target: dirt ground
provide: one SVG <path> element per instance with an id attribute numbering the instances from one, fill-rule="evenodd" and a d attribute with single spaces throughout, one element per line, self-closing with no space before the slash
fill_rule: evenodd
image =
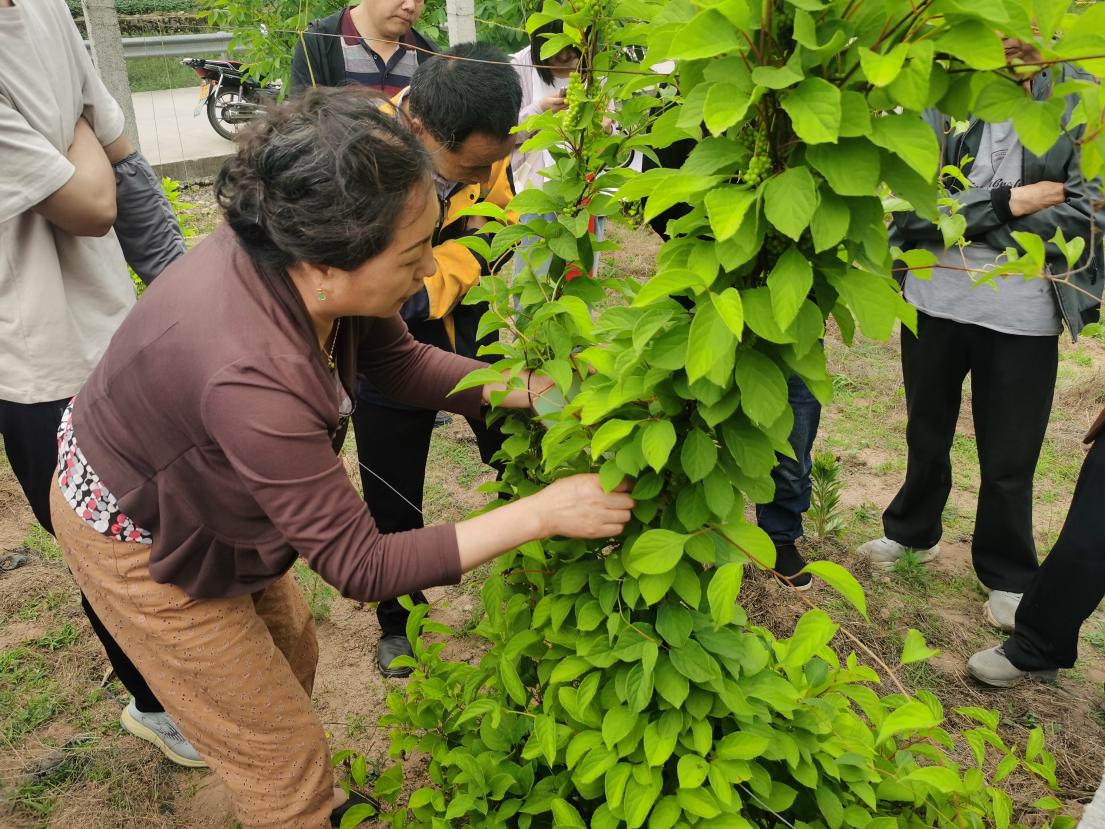
<path id="1" fill-rule="evenodd" d="M 949 712 L 956 706 L 979 705 L 1001 711 L 1006 740 L 1023 743 L 1029 728 L 1042 724 L 1058 761 L 1059 795 L 1076 815 L 1095 790 L 1105 759 L 1105 619 L 1100 610 L 1084 627 L 1079 666 L 1061 674 L 1058 686 L 1031 685 L 1008 692 L 986 692 L 969 680 L 963 666 L 968 655 L 1001 640 L 982 620 L 983 593 L 970 567 L 970 531 L 979 480 L 967 392 L 955 450 L 955 490 L 945 514 L 946 532 L 941 556 L 928 566 L 906 566 L 886 575 L 873 574 L 850 554 L 856 544 L 880 534 L 879 515 L 899 486 L 904 470 L 904 410 L 896 343 L 859 342 L 848 350 L 831 331 L 827 341 L 836 382 L 836 400 L 825 411 L 817 449 L 837 457 L 842 485 L 839 528 L 832 538 L 817 539 L 811 531 L 805 547 L 808 556 L 831 558 L 851 568 L 867 590 L 872 622 L 866 624 L 824 585 L 807 594 L 893 666 L 908 628 L 918 628 L 941 655 L 898 672 L 907 686 L 935 691 Z M 77 594 L 49 536 L 36 528 L 6 461 L 0 459 L 0 551 L 29 547 L 30 564 L 0 577 L 0 827 L 7 829 L 228 829 L 234 821 L 222 789 L 210 774 L 172 767 L 154 748 L 121 732 L 117 718 L 126 698 L 117 681 L 100 687 L 107 663 L 79 608 Z M 371 608 L 340 598 L 305 574 L 304 585 L 319 621 L 320 659 L 314 701 L 335 749 L 352 748 L 386 764 L 387 733 L 374 725 L 389 692 L 403 683 L 380 678 L 373 659 L 379 630 Z M 1036 525 L 1041 553 L 1048 551 L 1062 522 L 1082 456 L 1080 433 L 1105 403 L 1105 342 L 1085 338 L 1078 346 L 1063 344 L 1055 411 L 1038 471 Z M 457 520 L 486 500 L 474 487 L 489 478 L 462 419 L 435 432 L 425 502 L 428 522 Z M 756 620 L 785 635 L 806 605 L 754 575 L 740 597 Z M 429 591 L 434 617 L 463 633 L 479 621 L 479 573 L 458 586 Z M 605 266 L 638 278 L 654 269 L 656 245 L 651 238 L 613 229 L 630 250 L 611 257 Z M 478 659 L 479 641 L 462 635 L 448 649 L 455 658 Z M 1013 781 L 1017 805 L 1025 807 L 1044 792 L 1033 783 Z M 352 445 L 346 447 L 347 466 L 356 469 Z"/>

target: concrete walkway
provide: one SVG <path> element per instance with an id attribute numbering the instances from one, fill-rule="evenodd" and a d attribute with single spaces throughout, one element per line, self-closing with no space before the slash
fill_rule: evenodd
<path id="1" fill-rule="evenodd" d="M 221 164 L 221 160 L 235 151 L 235 144 L 219 136 L 210 125 L 205 108 L 194 114 L 199 103 L 199 83 L 193 86 L 177 89 L 132 94 L 142 153 L 161 174 L 180 179 L 189 179 L 210 176 Z"/>

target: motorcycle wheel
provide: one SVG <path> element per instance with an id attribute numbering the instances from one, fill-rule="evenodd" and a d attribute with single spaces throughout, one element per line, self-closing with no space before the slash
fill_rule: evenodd
<path id="1" fill-rule="evenodd" d="M 242 124 L 229 122 L 223 118 L 224 109 L 229 105 L 245 102 L 240 90 L 227 88 L 220 90 L 216 96 L 210 96 L 207 101 L 206 108 L 209 121 L 213 129 L 222 137 L 228 140 L 234 140 Z"/>

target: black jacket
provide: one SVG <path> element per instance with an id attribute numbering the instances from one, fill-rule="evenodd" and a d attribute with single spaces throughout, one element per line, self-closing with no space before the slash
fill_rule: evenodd
<path id="1" fill-rule="evenodd" d="M 1105 209 L 1102 205 L 1102 179 L 1085 180 L 1081 173 L 1079 139 L 1085 128 L 1083 124 L 1067 132 L 1066 128 L 1077 99 L 1068 95 L 1062 120 L 1064 131 L 1053 146 L 1041 157 L 1023 149 L 1023 184 L 1045 181 L 1064 182 L 1067 192 L 1067 202 L 1027 216 L 1013 218 L 1001 215 L 992 201 L 992 191 L 976 188 L 962 190 L 953 178 L 948 181 L 949 192 L 960 202 L 959 214 L 968 221 L 964 236 L 999 250 L 1019 247 L 1011 233 L 1019 230 L 1037 234 L 1047 241 L 1061 228 L 1066 239 L 1084 238 L 1085 249 L 1070 278 L 1070 285 L 1053 282 L 1056 301 L 1074 339 L 1085 325 L 1099 319 L 1100 299 L 1105 288 L 1105 260 L 1101 241 L 1105 231 Z M 948 117 L 935 110 L 927 110 L 924 116 L 941 141 L 941 165 L 958 165 L 964 156 L 976 157 L 984 124 L 973 116 L 964 134 L 953 136 Z M 890 229 L 890 243 L 906 250 L 923 241 L 935 242 L 943 239 L 938 226 L 912 212 L 895 212 Z M 1040 72 L 1032 81 L 1032 95 L 1038 102 L 1049 98 L 1053 87 L 1071 78 L 1089 78 L 1084 72 L 1068 65 L 1060 65 Z M 1046 245 L 1047 260 L 1054 273 L 1063 274 L 1069 270 L 1065 258 L 1055 245 Z"/>
<path id="2" fill-rule="evenodd" d="M 297 42 L 294 50 L 291 73 L 290 95 L 294 97 L 310 86 L 329 87 L 345 85 L 347 81 L 340 35 L 341 18 L 345 8 L 331 15 L 312 22 L 303 36 Z M 437 51 L 436 45 L 412 28 L 407 38 L 411 44 L 425 50 Z M 431 55 L 426 51 L 417 51 L 417 60 L 420 65 Z"/>

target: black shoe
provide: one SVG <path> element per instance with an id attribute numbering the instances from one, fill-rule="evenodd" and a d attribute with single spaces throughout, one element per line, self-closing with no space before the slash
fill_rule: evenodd
<path id="1" fill-rule="evenodd" d="M 378 665 L 383 676 L 390 678 L 402 678 L 410 676 L 413 670 L 409 667 L 390 667 L 391 663 L 400 656 L 414 656 L 410 643 L 404 635 L 391 634 L 382 636 L 378 643 L 377 654 Z"/>
<path id="2" fill-rule="evenodd" d="M 808 573 L 799 573 L 807 564 L 794 544 L 778 544 L 776 548 L 775 578 L 784 586 L 795 590 L 804 591 L 810 589 L 812 582 L 812 576 Z"/>
<path id="3" fill-rule="evenodd" d="M 445 426 L 450 424 L 453 420 L 452 415 L 446 412 L 439 411 L 435 416 L 434 424 L 434 428 Z"/>
<path id="4" fill-rule="evenodd" d="M 366 805 L 371 806 L 378 815 L 380 811 L 380 803 L 373 798 L 355 791 L 350 791 L 348 799 L 343 804 L 332 811 L 329 824 L 333 827 L 339 827 L 343 816 L 352 808 L 359 805 Z"/>

